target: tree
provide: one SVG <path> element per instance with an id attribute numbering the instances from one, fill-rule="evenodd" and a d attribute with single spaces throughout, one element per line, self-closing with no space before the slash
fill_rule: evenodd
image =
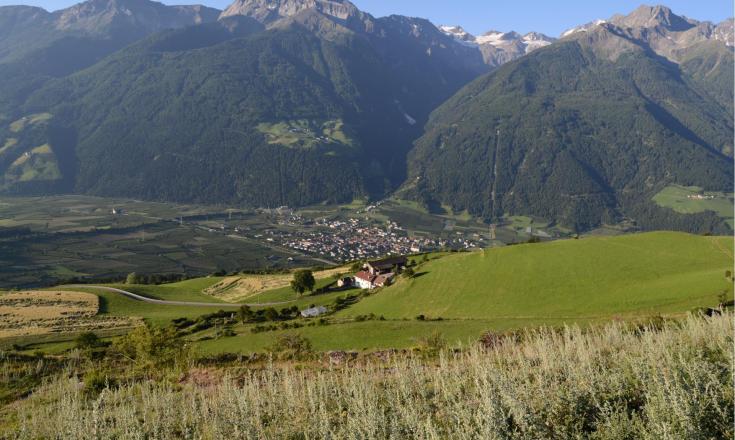
<path id="1" fill-rule="evenodd" d="M 406 278 L 412 278 L 415 276 L 415 272 L 413 268 L 411 267 L 406 267 L 403 272 L 402 275 Z"/>
<path id="2" fill-rule="evenodd" d="M 239 308 L 238 313 L 238 317 L 239 319 L 243 324 L 252 320 L 254 314 L 252 310 L 249 306 L 245 305 L 244 305 Z"/>
<path id="3" fill-rule="evenodd" d="M 300 270 L 296 272 L 295 271 L 293 280 L 291 281 L 291 285 L 292 289 L 300 295 L 307 291 L 313 291 L 316 282 L 312 272 L 309 270 Z"/>
<path id="4" fill-rule="evenodd" d="M 270 321 L 274 321 L 278 320 L 279 316 L 280 316 L 278 312 L 273 308 L 269 308 L 265 310 L 264 315 L 265 319 Z"/>
<path id="5" fill-rule="evenodd" d="M 83 349 L 89 349 L 97 347 L 101 344 L 98 336 L 92 332 L 85 332 L 77 336 L 74 341 L 76 348 Z"/>
<path id="6" fill-rule="evenodd" d="M 141 278 L 136 272 L 132 272 L 127 275 L 126 280 L 126 284 L 130 285 L 133 284 L 140 284 L 141 282 Z"/>

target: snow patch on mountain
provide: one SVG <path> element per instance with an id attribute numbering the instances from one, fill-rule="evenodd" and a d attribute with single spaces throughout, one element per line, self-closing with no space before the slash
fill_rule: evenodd
<path id="1" fill-rule="evenodd" d="M 590 23 L 577 27 L 570 29 L 566 31 L 561 34 L 561 38 L 569 36 L 579 32 L 586 32 L 593 28 L 593 27 L 601 25 L 607 23 L 607 21 L 602 19 L 598 19 Z"/>
<path id="2" fill-rule="evenodd" d="M 457 41 L 466 45 L 482 46 L 487 45 L 494 46 L 500 48 L 507 48 L 512 45 L 517 44 L 523 45 L 524 53 L 528 53 L 539 48 L 546 46 L 552 43 L 554 39 L 537 32 L 531 32 L 523 36 L 513 31 L 509 32 L 490 31 L 478 36 L 474 36 L 466 31 L 460 26 L 449 26 L 443 25 L 438 28 L 445 34 L 452 37 Z"/>

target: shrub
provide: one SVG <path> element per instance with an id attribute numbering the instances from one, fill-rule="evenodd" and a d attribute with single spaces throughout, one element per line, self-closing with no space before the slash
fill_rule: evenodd
<path id="1" fill-rule="evenodd" d="M 108 387 L 109 381 L 108 377 L 103 373 L 95 369 L 87 371 L 83 378 L 84 391 L 89 394 L 96 394 Z"/>
<path id="2" fill-rule="evenodd" d="M 311 352 L 311 342 L 306 338 L 298 334 L 280 335 L 270 348 L 269 351 L 274 354 L 280 359 L 301 359 L 312 353 Z"/>
<path id="3" fill-rule="evenodd" d="M 74 341 L 76 348 L 81 349 L 90 349 L 98 347 L 101 345 L 99 337 L 95 333 L 91 332 L 84 332 L 77 336 Z"/>
<path id="4" fill-rule="evenodd" d="M 435 355 L 439 353 L 439 351 L 447 347 L 447 342 L 441 333 L 435 331 L 429 335 L 419 339 L 419 349 L 424 353 L 430 355 Z"/>

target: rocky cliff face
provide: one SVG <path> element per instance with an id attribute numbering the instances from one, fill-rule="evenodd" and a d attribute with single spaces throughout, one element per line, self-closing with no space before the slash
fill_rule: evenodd
<path id="1" fill-rule="evenodd" d="M 238 15 L 242 15 L 249 16 L 265 23 L 270 23 L 285 17 L 292 17 L 306 10 L 315 10 L 325 15 L 344 21 L 362 15 L 357 7 L 347 0 L 237 0 L 222 12 L 221 17 L 226 17 Z"/>
<path id="2" fill-rule="evenodd" d="M 604 28 L 642 42 L 658 54 L 665 57 L 674 62 L 679 62 L 687 58 L 690 50 L 710 41 L 724 42 L 727 47 L 733 47 L 733 23 L 732 19 L 716 24 L 706 21 L 699 21 L 675 14 L 668 8 L 664 6 L 642 6 L 627 15 L 616 15 L 607 20 L 598 20 L 569 30 L 562 34 L 562 38 L 577 38 L 582 33 L 594 33 L 597 29 Z"/>
<path id="3" fill-rule="evenodd" d="M 55 13 L 54 25 L 56 29 L 61 30 L 83 31 L 87 33 L 96 34 L 119 30 L 129 31 L 133 29 L 139 32 L 150 33 L 170 28 L 175 28 L 215 21 L 219 17 L 220 10 L 199 5 L 183 6 L 167 6 L 163 4 L 146 0 L 90 0 Z"/>

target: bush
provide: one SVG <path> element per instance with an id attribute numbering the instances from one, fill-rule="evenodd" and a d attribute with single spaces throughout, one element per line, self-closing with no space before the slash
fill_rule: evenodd
<path id="1" fill-rule="evenodd" d="M 96 394 L 100 392 L 104 389 L 108 387 L 109 383 L 108 377 L 103 373 L 95 369 L 87 371 L 83 378 L 84 391 L 89 394 Z"/>
<path id="2" fill-rule="evenodd" d="M 435 331 L 429 335 L 419 339 L 419 349 L 424 353 L 428 355 L 434 355 L 438 354 L 441 350 L 446 348 L 448 344 L 443 335 L 439 332 Z"/>
<path id="3" fill-rule="evenodd" d="M 132 361 L 135 369 L 148 375 L 155 375 L 164 371 L 168 368 L 175 369 L 185 366 L 191 357 L 190 346 L 176 334 L 176 328 L 155 328 L 144 324 L 114 342 L 113 349 L 127 359 Z"/>
<path id="4" fill-rule="evenodd" d="M 130 285 L 137 284 L 141 284 L 141 279 L 140 277 L 137 273 L 133 272 L 127 275 L 126 280 L 126 284 Z"/>
<path id="5" fill-rule="evenodd" d="M 278 337 L 270 348 L 269 351 L 274 354 L 280 359 L 302 359 L 311 354 L 312 350 L 311 342 L 306 338 L 298 334 L 290 334 L 288 335 L 282 335 Z"/>
<path id="6" fill-rule="evenodd" d="M 91 332 L 84 332 L 77 336 L 74 341 L 76 348 L 81 349 L 90 349 L 98 347 L 102 344 L 99 338 L 95 333 Z"/>

